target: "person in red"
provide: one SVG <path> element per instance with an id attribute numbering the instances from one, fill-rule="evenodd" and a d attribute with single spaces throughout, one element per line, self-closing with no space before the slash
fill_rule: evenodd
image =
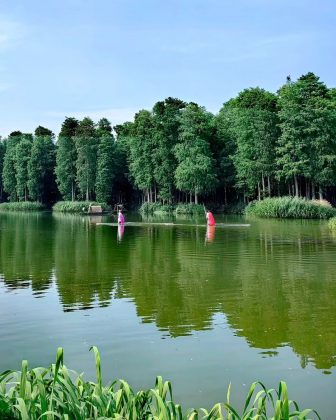
<path id="1" fill-rule="evenodd" d="M 215 226 L 215 220 L 213 215 L 211 211 L 207 210 L 206 213 L 207 225 L 210 226 Z"/>

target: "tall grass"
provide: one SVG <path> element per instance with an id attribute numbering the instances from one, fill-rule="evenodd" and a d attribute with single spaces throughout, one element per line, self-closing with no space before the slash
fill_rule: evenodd
<path id="1" fill-rule="evenodd" d="M 336 217 L 331 218 L 328 222 L 328 225 L 330 229 L 336 232 Z"/>
<path id="2" fill-rule="evenodd" d="M 30 202 L 26 201 L 28 202 L 9 202 L 1 203 L 0 206 L 0 211 L 14 211 L 12 212 L 20 211 L 24 212 L 31 211 L 40 211 L 45 209 L 44 205 L 42 203 L 36 202 Z"/>
<path id="3" fill-rule="evenodd" d="M 87 201 L 58 201 L 53 207 L 53 211 L 55 212 L 70 213 L 80 213 L 87 212 L 89 208 L 90 205 L 99 205 L 102 207 L 103 211 L 106 211 L 110 209 L 108 205 L 104 203 L 91 202 Z"/>
<path id="4" fill-rule="evenodd" d="M 62 419 L 66 420 L 105 419 L 161 419 L 165 420 L 220 419 L 234 420 L 271 419 L 275 420 L 306 419 L 309 414 L 313 414 L 315 418 L 320 418 L 314 410 L 307 409 L 301 412 L 296 402 L 289 400 L 287 388 L 285 382 L 280 382 L 278 390 L 271 389 L 267 390 L 262 383 L 256 382 L 251 385 L 244 405 L 240 410 L 232 406 L 230 402 L 230 386 L 227 392 L 227 402 L 215 404 L 211 410 L 202 409 L 190 409 L 184 412 L 181 406 L 173 401 L 172 388 L 170 381 L 163 381 L 162 377 L 158 376 L 153 388 L 136 392 L 123 380 L 118 380 L 107 386 L 103 386 L 100 355 L 96 347 L 91 347 L 95 357 L 96 373 L 96 382 L 85 381 L 83 375 L 67 369 L 63 362 L 63 348 L 58 348 L 55 364 L 47 368 L 36 368 L 29 370 L 27 361 L 23 361 L 21 372 L 8 370 L 0 374 L 0 419 L 45 420 Z"/>
<path id="5" fill-rule="evenodd" d="M 176 214 L 192 214 L 190 215 L 204 214 L 204 209 L 203 205 L 199 204 L 187 203 L 188 204 L 181 203 L 177 204 L 177 205 L 175 210 Z"/>
<path id="6" fill-rule="evenodd" d="M 172 213 L 188 215 L 204 214 L 204 209 L 203 205 L 201 205 L 190 203 L 179 203 L 176 205 L 166 205 L 159 203 L 154 203 L 146 202 L 142 204 L 139 210 L 141 214 L 172 214 Z"/>
<path id="7" fill-rule="evenodd" d="M 245 212 L 248 215 L 267 218 L 282 218 L 305 219 L 328 219 L 336 215 L 336 209 L 326 205 L 316 200 L 310 200 L 294 197 L 280 197 L 278 198 L 267 198 L 261 201 L 254 201 L 247 206 Z"/>

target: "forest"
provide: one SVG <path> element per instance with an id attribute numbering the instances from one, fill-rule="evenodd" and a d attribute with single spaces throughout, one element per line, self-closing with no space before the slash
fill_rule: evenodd
<path id="1" fill-rule="evenodd" d="M 145 202 L 167 204 L 194 202 L 204 202 L 224 206 L 239 202 L 248 202 L 274 196 L 292 196 L 310 198 L 324 198 L 335 204 L 336 198 L 336 89 L 328 87 L 311 71 L 292 82 L 290 76 L 275 94 L 258 87 L 246 89 L 225 103 L 215 116 L 198 104 L 170 97 L 155 104 L 152 110 L 138 110 L 133 121 L 114 126 L 105 117 L 96 123 L 89 116 L 80 121 L 66 116 L 57 139 L 50 129 L 38 126 L 33 134 L 14 131 L 0 141 L 0 201 L 20 202 L 35 201 L 50 205 L 60 200 L 77 200 L 96 201 L 109 204 L 119 202 L 138 207 Z"/>

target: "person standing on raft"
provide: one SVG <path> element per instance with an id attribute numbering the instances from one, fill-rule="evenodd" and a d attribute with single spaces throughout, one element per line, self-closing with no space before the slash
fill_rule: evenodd
<path id="1" fill-rule="evenodd" d="M 118 210 L 118 224 L 123 225 L 125 224 L 125 220 L 124 215 L 123 215 L 121 210 Z"/>
<path id="2" fill-rule="evenodd" d="M 206 213 L 207 225 L 210 226 L 215 226 L 215 220 L 213 215 L 211 211 L 207 210 Z"/>

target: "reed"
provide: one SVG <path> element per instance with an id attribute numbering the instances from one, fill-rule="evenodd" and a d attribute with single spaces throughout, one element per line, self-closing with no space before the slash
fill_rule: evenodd
<path id="1" fill-rule="evenodd" d="M 326 206 L 324 202 L 321 203 L 317 200 L 310 200 L 294 197 L 278 197 L 274 198 L 269 198 L 259 201 L 254 201 L 247 206 L 245 211 L 246 215 L 267 218 L 281 218 L 304 219 L 328 219 L 336 215 L 336 209 L 330 206 Z"/>
<path id="2" fill-rule="evenodd" d="M 103 203 L 92 202 L 84 201 L 59 201 L 52 208 L 53 212 L 70 213 L 80 213 L 87 212 L 90 205 L 100 205 L 104 211 L 105 211 L 109 210 L 109 206 L 107 204 Z"/>
<path id="3" fill-rule="evenodd" d="M 19 212 L 36 211 L 40 211 L 45 209 L 45 207 L 42 203 L 36 202 L 30 202 L 26 201 L 28 202 L 5 202 L 0 204 L 0 211 L 11 211 L 16 212 L 21 211 Z"/>
<path id="4" fill-rule="evenodd" d="M 278 390 L 268 389 L 260 382 L 255 382 L 251 385 L 243 407 L 239 410 L 231 405 L 230 400 L 231 389 L 229 385 L 226 403 L 217 403 L 209 410 L 202 408 L 183 411 L 181 406 L 173 401 L 172 387 L 170 381 L 163 381 L 162 377 L 158 376 L 153 388 L 136 392 L 123 380 L 117 380 L 106 386 L 103 385 L 100 354 L 96 347 L 91 347 L 95 357 L 96 373 L 96 382 L 85 381 L 83 375 L 67 369 L 64 363 L 63 349 L 59 347 L 56 357 L 56 362 L 47 368 L 36 368 L 29 370 L 27 361 L 22 361 L 22 370 L 17 372 L 8 370 L 0 374 L 0 419 L 45 420 L 63 419 L 68 420 L 101 419 L 153 419 L 173 420 L 214 419 L 241 420 L 263 419 L 283 420 L 296 419 L 305 420 L 309 414 L 320 420 L 317 412 L 310 409 L 300 410 L 296 402 L 289 400 L 287 387 L 284 382 L 280 382 Z"/>
<path id="5" fill-rule="evenodd" d="M 328 225 L 331 230 L 335 232 L 336 232 L 336 217 L 331 218 L 328 222 Z"/>

